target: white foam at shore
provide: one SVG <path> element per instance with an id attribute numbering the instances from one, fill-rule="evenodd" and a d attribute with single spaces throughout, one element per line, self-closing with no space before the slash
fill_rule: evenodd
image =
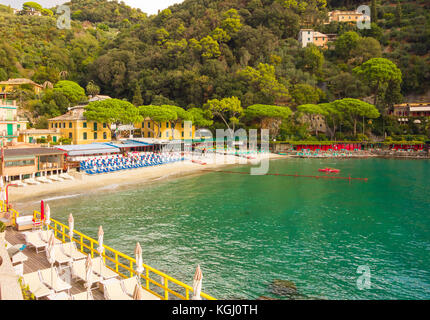
<path id="1" fill-rule="evenodd" d="M 49 201 L 62 199 L 67 198 L 71 198 L 80 196 L 83 194 L 73 194 L 71 195 L 67 195 L 57 196 L 49 198 L 47 198 L 41 199 L 44 201 Z M 41 201 L 34 201 L 34 203 L 38 203 Z"/>

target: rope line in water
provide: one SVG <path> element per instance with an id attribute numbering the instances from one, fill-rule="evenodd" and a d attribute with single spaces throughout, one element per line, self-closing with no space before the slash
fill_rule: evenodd
<path id="1" fill-rule="evenodd" d="M 304 175 L 292 174 L 272 173 L 267 173 L 262 175 L 271 176 L 277 176 L 298 177 L 306 178 L 327 179 L 332 179 L 351 180 L 368 181 L 368 178 L 364 178 L 344 177 L 325 175 L 326 176 L 317 175 Z M 247 172 L 239 172 L 233 171 L 219 170 L 215 170 L 205 169 L 205 171 L 235 174 L 250 174 Z"/>

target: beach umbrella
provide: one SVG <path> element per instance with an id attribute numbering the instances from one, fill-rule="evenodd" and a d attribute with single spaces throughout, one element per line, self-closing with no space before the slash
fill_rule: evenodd
<path id="1" fill-rule="evenodd" d="M 54 252 L 55 239 L 54 232 L 51 231 L 51 235 L 50 235 L 46 251 L 48 260 L 51 265 L 51 287 L 53 287 L 53 275 L 54 269 L 53 271 L 53 266 L 55 262 L 55 250 Z"/>
<path id="2" fill-rule="evenodd" d="M 45 209 L 44 202 L 45 201 L 41 200 L 41 212 L 40 210 L 41 214 L 41 221 L 44 221 L 45 217 Z"/>
<path id="3" fill-rule="evenodd" d="M 99 245 L 97 249 L 98 252 L 100 256 L 100 258 L 102 258 L 103 250 L 103 240 L 104 232 L 102 226 L 99 227 L 98 236 L 98 241 Z M 102 259 L 100 262 L 100 273 L 101 275 L 102 265 Z"/>
<path id="4" fill-rule="evenodd" d="M 138 280 L 140 284 L 140 275 L 143 271 L 144 269 L 142 265 L 143 265 L 142 256 L 142 250 L 140 245 L 139 242 L 137 242 L 135 250 L 136 267 L 135 271 L 136 271 L 138 275 Z"/>
<path id="5" fill-rule="evenodd" d="M 45 219 L 45 223 L 47 227 L 47 229 L 51 221 L 50 220 L 50 209 L 49 204 L 46 204 Z"/>
<path id="6" fill-rule="evenodd" d="M 193 295 L 192 300 L 201 300 L 200 293 L 201 295 L 202 283 L 202 278 L 203 280 L 202 272 L 200 268 L 200 265 L 197 265 L 197 266 L 193 281 Z"/>
<path id="7" fill-rule="evenodd" d="M 68 219 L 69 227 L 69 233 L 70 241 L 72 242 L 73 237 L 74 223 L 74 219 L 72 214 L 71 212 Z"/>
<path id="8" fill-rule="evenodd" d="M 134 289 L 133 295 L 133 299 L 135 300 L 143 300 L 143 291 L 142 287 L 138 284 L 137 283 Z"/>
<path id="9" fill-rule="evenodd" d="M 86 273 L 86 279 L 87 295 L 87 299 L 89 299 L 89 294 L 91 289 L 92 283 L 92 261 L 90 256 L 88 253 L 85 265 Z"/>

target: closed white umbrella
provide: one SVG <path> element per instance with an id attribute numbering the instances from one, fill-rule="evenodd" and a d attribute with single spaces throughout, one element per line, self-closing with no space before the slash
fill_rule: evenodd
<path id="1" fill-rule="evenodd" d="M 102 262 L 103 246 L 103 242 L 104 232 L 102 226 L 99 227 L 98 236 L 98 241 L 99 245 L 97 249 L 97 250 L 99 254 L 101 259 L 100 264 L 100 273 L 101 275 L 102 267 Z"/>
<path id="2" fill-rule="evenodd" d="M 73 242 L 73 238 L 74 224 L 74 219 L 72 213 L 70 213 L 68 221 L 69 225 L 69 232 L 70 242 Z"/>
<path id="3" fill-rule="evenodd" d="M 87 295 L 87 299 L 89 299 L 90 292 L 92 284 L 92 261 L 90 256 L 88 253 L 85 265 L 86 271 L 86 281 Z"/>
<path id="4" fill-rule="evenodd" d="M 47 229 L 51 221 L 50 218 L 50 209 L 49 204 L 46 204 L 45 211 L 45 223 L 47 227 Z"/>
<path id="5" fill-rule="evenodd" d="M 201 300 L 201 295 L 200 297 L 202 286 L 202 278 L 203 280 L 202 272 L 200 268 L 200 265 L 198 265 L 196 269 L 196 270 L 193 281 L 193 295 L 192 300 Z"/>
<path id="6" fill-rule="evenodd" d="M 55 239 L 54 232 L 51 231 L 46 251 L 47 257 L 48 260 L 51 265 L 51 287 L 53 287 L 53 275 L 54 269 L 53 271 L 53 266 L 55 262 L 55 249 L 54 251 Z"/>
<path id="7" fill-rule="evenodd" d="M 143 271 L 144 270 L 143 265 L 142 254 L 142 250 L 140 245 L 139 242 L 137 242 L 135 250 L 136 267 L 135 271 L 137 272 L 139 284 L 140 282 L 140 275 Z"/>

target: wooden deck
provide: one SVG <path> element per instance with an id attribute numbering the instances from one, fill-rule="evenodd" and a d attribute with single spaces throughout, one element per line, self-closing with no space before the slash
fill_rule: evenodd
<path id="1" fill-rule="evenodd" d="M 28 260 L 24 262 L 24 274 L 30 273 L 39 270 L 50 268 L 50 265 L 47 259 L 45 251 L 37 253 L 34 247 L 27 247 L 22 251 L 28 258 Z M 72 289 L 70 290 L 70 294 L 74 295 L 86 291 L 84 284 L 71 279 L 70 267 L 59 270 L 60 277 L 65 281 L 72 285 Z M 12 245 L 21 244 L 26 244 L 24 236 L 21 232 L 15 230 L 11 227 L 7 228 L 5 239 Z M 92 293 L 95 300 L 104 300 L 104 296 L 102 292 L 98 289 L 93 289 Z"/>

